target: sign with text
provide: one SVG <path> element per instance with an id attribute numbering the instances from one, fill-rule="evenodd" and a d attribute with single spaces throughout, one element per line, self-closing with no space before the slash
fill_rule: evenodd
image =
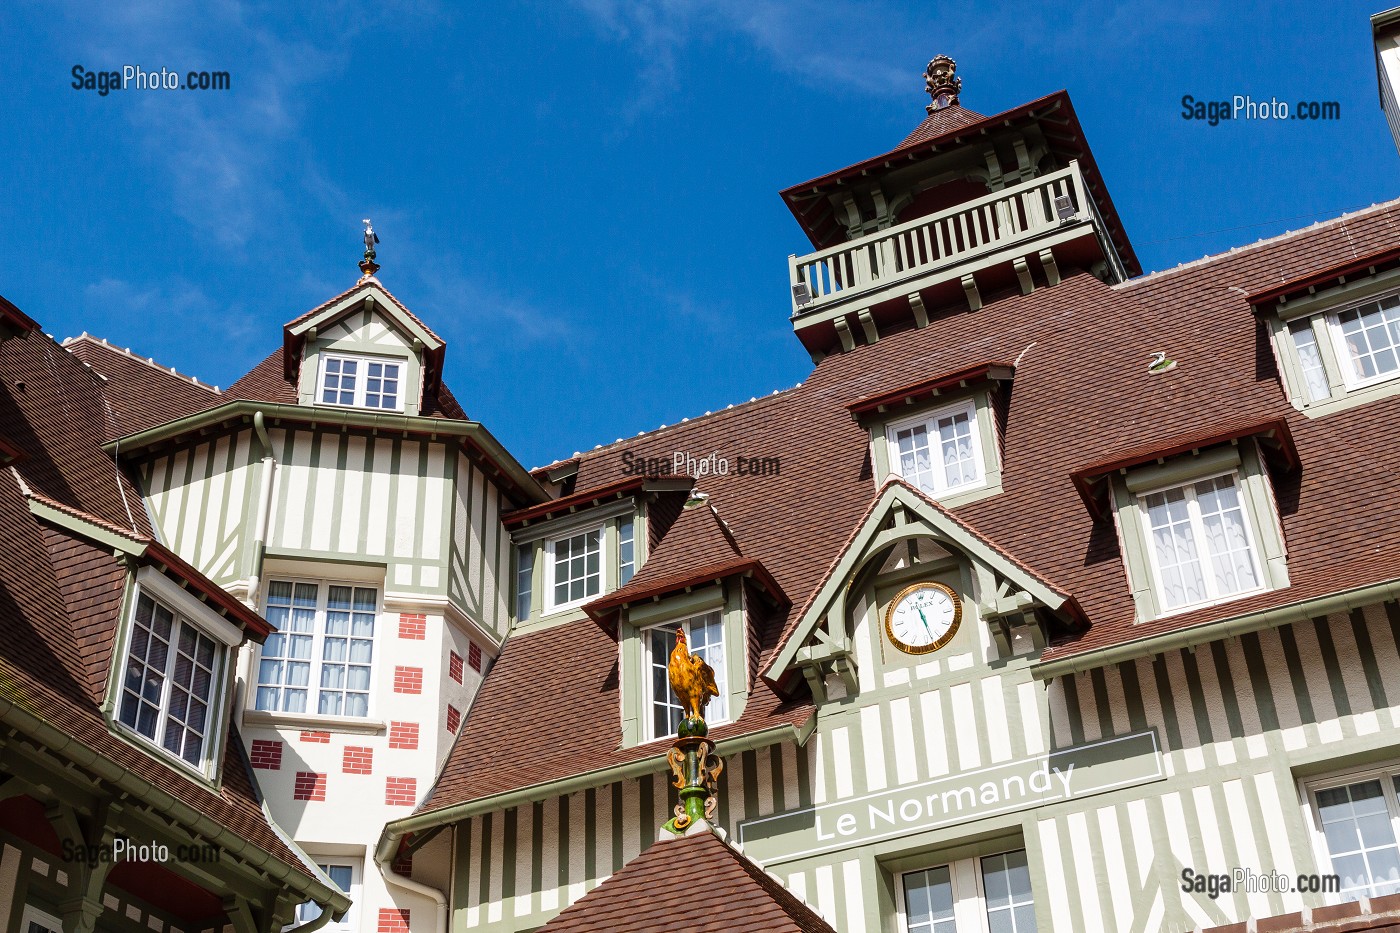
<path id="1" fill-rule="evenodd" d="M 738 838 L 747 856 L 765 865 L 985 818 L 993 815 L 1096 794 L 1116 788 L 1151 782 L 1165 777 L 1155 731 L 1144 731 L 1050 752 L 1046 755 L 1016 760 L 868 794 L 746 821 L 738 826 Z"/>

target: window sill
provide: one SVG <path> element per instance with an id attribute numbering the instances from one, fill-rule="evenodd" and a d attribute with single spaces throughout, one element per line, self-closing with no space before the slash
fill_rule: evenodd
<path id="1" fill-rule="evenodd" d="M 1142 620 L 1144 622 L 1151 622 L 1183 615 L 1193 612 L 1237 601 L 1269 592 L 1280 587 L 1261 586 L 1250 590 L 1215 599 L 1183 606 L 1160 612 L 1148 619 Z"/>
<path id="2" fill-rule="evenodd" d="M 1310 418 L 1320 417 L 1386 398 L 1400 393 L 1400 377 L 1392 377 L 1387 379 L 1342 389 L 1340 394 L 1314 402 L 1309 402 L 1298 399 L 1293 400 L 1294 407 Z"/>
<path id="3" fill-rule="evenodd" d="M 386 733 L 385 721 L 363 718 L 297 713 L 277 712 L 253 709 L 245 709 L 244 714 L 244 724 L 273 728 L 283 728 L 367 735 L 381 735 Z"/>

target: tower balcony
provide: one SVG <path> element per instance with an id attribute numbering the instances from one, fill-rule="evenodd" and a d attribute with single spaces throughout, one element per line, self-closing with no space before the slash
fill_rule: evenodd
<path id="1" fill-rule="evenodd" d="M 917 218 L 808 255 L 789 257 L 794 329 L 815 358 L 832 351 L 838 340 L 846 351 L 855 347 L 855 335 L 863 331 L 867 344 L 877 341 L 880 329 L 904 323 L 911 317 L 921 326 L 927 323 L 927 308 L 958 306 L 978 310 L 983 292 L 1019 284 L 1024 293 L 1036 287 L 1030 260 L 1037 260 L 1042 284 L 1057 285 L 1062 270 L 1089 269 L 1114 282 L 1128 278 L 1076 159 L 1066 167 L 945 210 Z"/>

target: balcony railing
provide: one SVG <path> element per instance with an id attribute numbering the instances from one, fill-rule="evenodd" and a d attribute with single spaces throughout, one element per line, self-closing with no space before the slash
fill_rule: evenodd
<path id="1" fill-rule="evenodd" d="M 818 309 L 885 290 L 936 270 L 956 268 L 974 258 L 1035 238 L 1066 223 L 1098 216 L 1076 161 L 1068 167 L 944 211 L 916 219 L 816 253 L 789 257 L 794 317 L 805 316 Z M 1068 196 L 1072 210 L 1061 217 L 1056 208 L 1056 198 Z M 799 301 L 805 284 L 808 300 Z M 1102 222 L 1097 223 L 1098 231 L 1102 236 Z"/>

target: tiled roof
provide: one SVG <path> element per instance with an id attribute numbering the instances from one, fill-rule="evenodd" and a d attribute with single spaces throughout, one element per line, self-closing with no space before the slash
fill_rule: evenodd
<path id="1" fill-rule="evenodd" d="M 711 831 L 702 830 L 690 835 L 655 843 L 596 888 L 570 906 L 542 928 L 551 933 L 612 933 L 623 930 L 633 933 L 671 933 L 682 929 L 699 933 L 727 933 L 740 930 L 773 933 L 832 933 L 832 927 L 794 894 Z M 684 897 L 689 882 L 695 884 L 695 898 Z M 665 892 L 675 892 L 675 896 L 657 896 Z"/>
<path id="2" fill-rule="evenodd" d="M 927 116 L 896 148 L 897 150 L 906 146 L 932 139 L 962 128 L 982 122 L 987 117 L 955 104 L 935 111 Z"/>
<path id="3" fill-rule="evenodd" d="M 99 381 L 79 358 L 39 332 L 0 341 L 0 370 L 7 376 L 0 388 L 0 435 L 24 452 L 24 458 L 0 475 L 0 532 L 6 541 L 6 557 L 0 564 L 0 630 L 0 698 L 76 739 L 74 747 L 92 751 L 304 874 L 305 866 L 268 823 L 233 733 L 223 754 L 223 781 L 217 793 L 193 781 L 182 772 L 110 733 L 99 707 L 112 661 L 120 599 L 126 572 L 108 548 L 41 520 L 31 513 L 25 490 L 67 513 L 134 540 L 151 540 L 152 533 L 138 492 L 100 448 L 110 423 L 102 394 L 112 383 Z"/>
<path id="4" fill-rule="evenodd" d="M 1348 901 L 1338 904 L 1311 908 L 1266 918 L 1210 927 L 1201 933 L 1251 933 L 1255 930 L 1277 933 L 1400 933 L 1400 895 L 1392 894 L 1359 901 Z"/>
<path id="5" fill-rule="evenodd" d="M 285 324 L 285 328 L 292 328 L 341 302 L 358 292 L 373 288 L 378 290 L 391 300 L 394 306 L 424 331 L 438 341 L 445 343 L 440 337 L 391 293 L 375 278 L 373 281 L 358 282 L 353 286 Z"/>
<path id="6" fill-rule="evenodd" d="M 1399 201 L 1113 288 L 1084 273 L 1025 296 L 1015 294 L 824 360 L 798 389 L 581 454 L 575 489 L 582 492 L 616 482 L 623 454 L 669 459 L 673 452 L 779 458 L 779 474 L 707 476 L 704 486 L 748 558 L 758 558 L 799 608 L 811 598 L 867 510 L 876 491 L 866 431 L 852 421 L 847 404 L 990 359 L 1020 359 L 1002 422 L 1002 492 L 952 510 L 962 524 L 990 534 L 1001 551 L 1078 603 L 1090 625 L 1045 652 L 1049 660 L 1400 576 L 1400 475 L 1391 462 L 1391 441 L 1400 426 L 1400 396 L 1311 419 L 1289 406 L 1280 387 L 1268 335 L 1244 296 L 1261 288 L 1400 242 Z M 1077 470 L 1159 441 L 1243 419 L 1281 419 L 1289 429 L 1302 467 L 1274 477 L 1292 586 L 1200 610 L 1138 624 L 1112 520 L 1093 518 L 1071 478 Z M 617 658 L 615 643 L 586 621 L 513 639 L 485 688 L 430 808 L 573 773 L 619 759 L 610 738 L 618 734 L 616 689 L 587 692 L 595 701 L 570 707 L 597 736 L 591 763 L 562 762 L 507 725 L 520 720 L 516 704 L 543 718 L 563 714 L 555 696 L 579 670 L 588 686 L 607 682 Z M 764 666 L 801 611 L 777 610 L 762 640 Z M 1149 373 L 1148 358 L 1161 349 L 1179 363 L 1167 373 Z M 762 682 L 755 689 L 759 708 L 772 709 L 776 700 Z"/>
<path id="7" fill-rule="evenodd" d="M 216 388 L 157 364 L 153 359 L 143 358 L 127 349 L 118 348 L 101 339 L 85 333 L 79 337 L 65 340 L 62 346 L 106 380 L 103 394 L 111 406 L 113 426 L 107 437 L 123 436 L 177 419 L 221 403 L 224 399 Z"/>

